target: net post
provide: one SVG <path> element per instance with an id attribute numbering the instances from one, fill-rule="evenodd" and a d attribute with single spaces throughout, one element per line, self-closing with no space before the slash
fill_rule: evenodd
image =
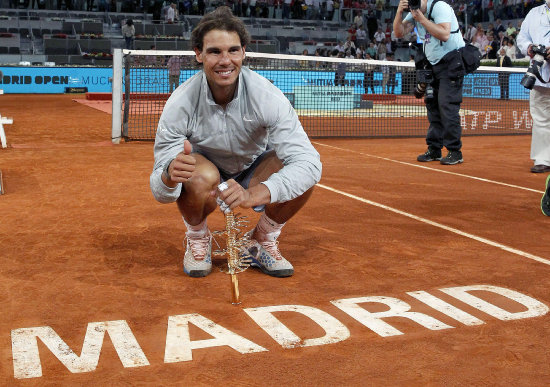
<path id="1" fill-rule="evenodd" d="M 13 124 L 13 120 L 12 118 L 2 117 L 0 113 L 0 144 L 1 148 L 7 148 L 7 141 L 3 125 L 6 124 Z"/>
<path id="2" fill-rule="evenodd" d="M 112 142 L 115 144 L 119 144 L 122 136 L 121 130 L 122 126 L 121 117 L 122 95 L 122 64 L 123 60 L 122 49 L 114 49 L 113 54 L 113 65 L 112 88 Z"/>

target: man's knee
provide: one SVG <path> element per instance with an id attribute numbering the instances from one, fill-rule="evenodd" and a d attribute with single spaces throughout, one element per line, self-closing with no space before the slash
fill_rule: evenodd
<path id="1" fill-rule="evenodd" d="M 301 195 L 289 201 L 282 203 L 273 203 L 266 205 L 266 214 L 272 219 L 279 223 L 284 223 L 294 216 L 300 209 L 304 206 L 311 196 L 315 187 L 314 185 Z"/>
<path id="2" fill-rule="evenodd" d="M 179 199 L 191 195 L 194 197 L 202 196 L 204 195 L 209 196 L 211 191 L 219 184 L 220 178 L 219 171 L 214 167 L 210 165 L 199 165 L 193 173 L 192 177 L 183 184 L 182 194 Z"/>
<path id="3" fill-rule="evenodd" d="M 219 183 L 220 176 L 217 169 L 207 168 L 201 168 L 194 172 L 192 177 L 187 182 L 183 183 L 182 192 L 177 201 L 178 208 L 185 218 L 190 224 L 199 224 L 210 213 L 215 210 L 217 205 L 215 198 L 211 193 Z"/>

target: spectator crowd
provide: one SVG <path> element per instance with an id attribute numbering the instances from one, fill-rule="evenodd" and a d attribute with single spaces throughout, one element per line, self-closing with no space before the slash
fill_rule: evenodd
<path id="1" fill-rule="evenodd" d="M 391 22 L 395 15 L 399 0 L 172 0 L 168 1 L 160 0 L 9 0 L 9 8 L 54 9 L 61 9 L 83 11 L 136 12 L 153 13 L 153 19 L 160 20 L 162 15 L 155 15 L 173 2 L 178 13 L 182 15 L 203 15 L 207 10 L 223 5 L 229 6 L 238 17 L 247 17 L 320 20 L 330 20 L 348 23 L 354 22 L 357 27 L 363 26 L 370 31 L 363 23 L 367 24 L 367 20 L 376 21 L 382 24 Z M 446 0 L 454 9 L 459 21 L 464 25 L 471 23 L 476 23 L 494 22 L 498 19 L 510 20 L 523 18 L 531 8 L 543 4 L 543 0 Z M 357 19 L 358 14 L 362 20 Z"/>
<path id="2" fill-rule="evenodd" d="M 209 9 L 224 5 L 229 6 L 235 15 L 240 17 L 338 21 L 348 26 L 346 40 L 338 42 L 335 46 L 326 45 L 318 48 L 313 52 L 304 51 L 303 55 L 336 56 L 347 58 L 384 60 L 390 56 L 394 57 L 397 47 L 408 47 L 409 43 L 416 44 L 417 38 L 414 31 L 401 39 L 397 39 L 391 30 L 391 25 L 399 0 L 172 0 L 168 1 L 160 0 L 10 0 L 10 8 L 46 8 L 75 10 L 136 12 L 141 11 L 153 14 L 153 20 L 169 23 L 177 23 L 186 15 L 202 15 Z M 508 21 L 505 26 L 501 20 L 522 19 L 532 7 L 542 4 L 544 0 L 446 0 L 454 9 L 461 26 L 465 40 L 475 45 L 486 59 L 498 59 L 504 47 L 506 56 L 513 60 L 522 57 L 516 45 L 516 37 L 521 27 L 521 21 Z"/>

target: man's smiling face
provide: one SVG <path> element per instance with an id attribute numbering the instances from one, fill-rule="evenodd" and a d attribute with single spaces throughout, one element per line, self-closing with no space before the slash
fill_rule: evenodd
<path id="1" fill-rule="evenodd" d="M 195 49 L 197 61 L 203 64 L 203 68 L 211 90 L 214 96 L 229 90 L 235 88 L 245 55 L 245 48 L 241 46 L 241 42 L 239 36 L 236 32 L 230 32 L 222 30 L 212 30 L 204 35 L 202 52 Z"/>

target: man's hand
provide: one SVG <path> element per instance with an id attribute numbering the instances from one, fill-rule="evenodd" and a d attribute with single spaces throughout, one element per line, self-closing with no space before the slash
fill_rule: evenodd
<path id="1" fill-rule="evenodd" d="M 411 10 L 412 17 L 413 17 L 415 21 L 419 22 L 420 24 L 424 25 L 424 21 L 428 19 L 425 17 L 423 12 L 419 9 L 414 9 L 416 10 Z"/>
<path id="2" fill-rule="evenodd" d="M 531 44 L 528 46 L 527 55 L 531 58 L 532 58 L 536 55 L 535 54 L 532 49 L 534 45 L 535 44 Z M 546 61 L 550 61 L 550 46 L 548 47 L 546 47 Z"/>
<path id="3" fill-rule="evenodd" d="M 528 47 L 527 53 L 530 58 L 533 58 L 535 54 L 534 53 L 532 49 L 533 45 L 534 44 L 530 44 Z"/>
<path id="4" fill-rule="evenodd" d="M 405 11 L 409 7 L 408 2 L 408 0 L 400 0 L 399 5 L 398 3 L 397 13 L 401 13 Z"/>
<path id="5" fill-rule="evenodd" d="M 196 159 L 191 155 L 192 147 L 189 141 L 185 139 L 184 146 L 184 150 L 177 155 L 175 159 L 173 159 L 168 169 L 168 172 L 170 177 L 170 181 L 164 182 L 169 186 L 174 186 L 179 183 L 183 183 L 187 181 L 191 176 L 195 169 Z"/>
<path id="6" fill-rule="evenodd" d="M 249 190 L 245 189 L 238 183 L 235 180 L 231 179 L 224 183 L 228 186 L 223 191 L 217 190 L 217 194 L 220 199 L 232 210 L 237 207 L 246 208 L 250 208 L 256 204 L 253 201 L 252 195 Z"/>
<path id="7" fill-rule="evenodd" d="M 404 35 L 406 31 L 405 32 L 405 27 L 403 25 L 403 13 L 407 8 L 408 10 L 408 0 L 400 0 L 393 23 L 393 27 L 394 33 L 397 38 L 402 38 Z"/>

